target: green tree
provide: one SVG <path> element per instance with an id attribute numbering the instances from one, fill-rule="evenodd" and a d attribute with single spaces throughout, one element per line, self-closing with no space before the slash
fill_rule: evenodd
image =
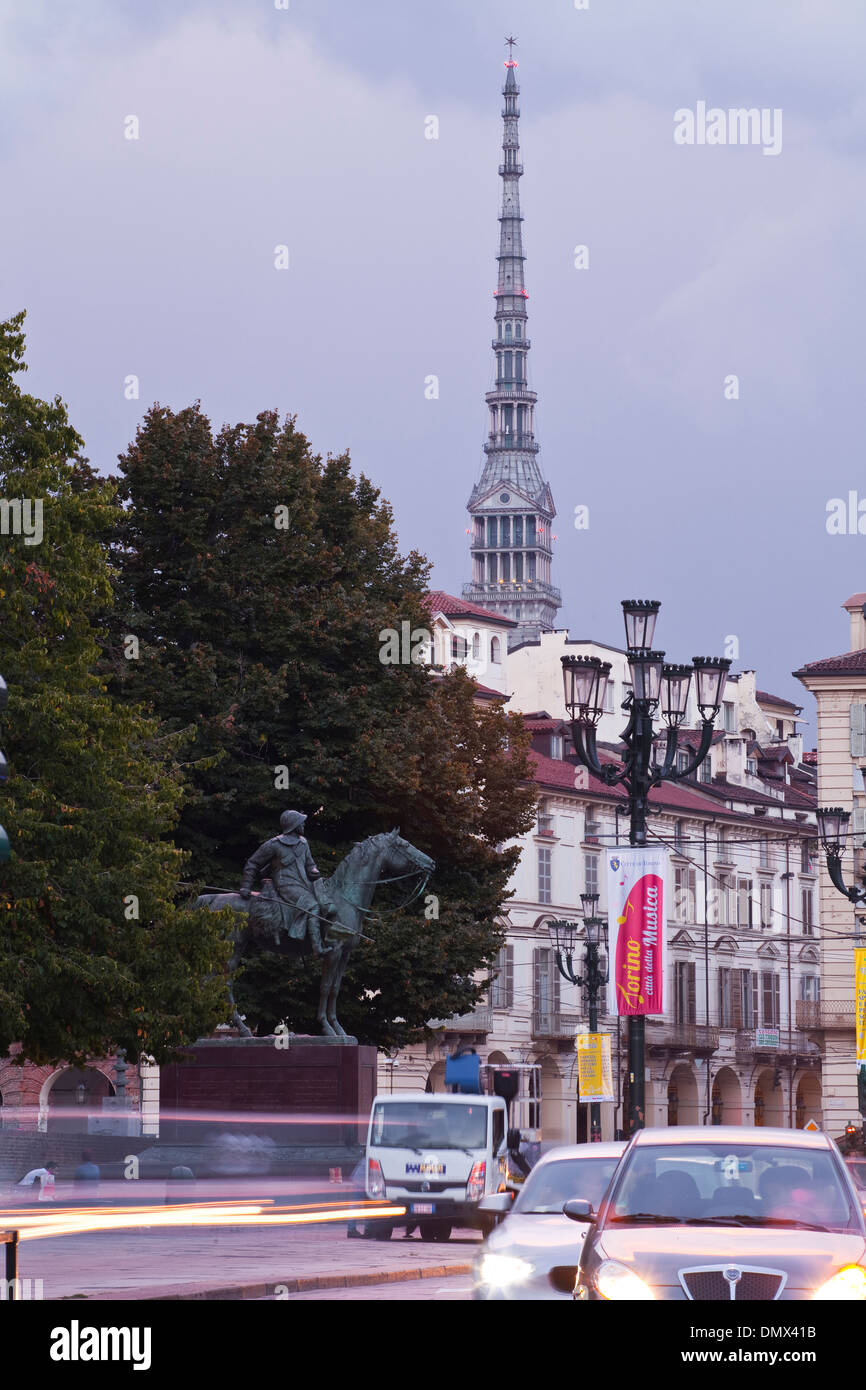
<path id="1" fill-rule="evenodd" d="M 50 404 L 23 393 L 14 378 L 25 369 L 24 313 L 0 324 L 0 480 L 5 501 L 25 499 L 42 512 L 41 534 L 4 534 L 0 540 L 0 667 L 10 687 L 1 733 L 11 772 L 2 799 L 13 854 L 0 871 L 0 1056 L 19 1040 L 24 1057 L 37 1062 L 78 1061 L 124 1046 L 133 1058 L 142 1050 L 163 1058 L 225 1017 L 226 915 L 204 922 L 199 914 L 174 906 L 184 858 L 168 836 L 185 793 L 173 743 L 137 705 L 111 698 L 96 671 L 101 658 L 99 621 L 113 602 L 107 544 L 118 514 L 114 485 L 98 478 L 80 452 L 82 445 L 58 396 Z"/>
<path id="2" fill-rule="evenodd" d="M 517 720 L 475 704 L 473 683 L 462 674 L 433 678 L 420 663 L 384 664 L 382 632 L 425 629 L 430 622 L 424 599 L 429 565 L 416 553 L 400 556 L 390 508 L 367 478 L 353 478 L 348 457 L 320 459 L 294 423 L 271 412 L 214 434 L 198 405 L 177 412 L 154 406 L 121 462 L 120 496 L 126 505 L 116 539 L 117 599 L 113 646 L 106 656 L 117 692 L 152 706 L 170 735 L 197 725 L 186 759 L 194 795 L 181 813 L 176 842 L 191 854 L 191 878 L 220 887 L 233 887 L 252 848 L 276 833 L 279 814 L 290 805 L 309 813 L 307 833 L 320 869 L 327 875 L 356 839 L 394 827 L 437 860 L 438 919 L 425 917 L 423 901 L 403 910 L 396 890 L 373 901 L 382 912 L 353 958 L 341 998 L 341 1016 L 361 1038 L 387 1048 L 417 1037 L 427 1018 L 466 1010 L 480 995 L 472 973 L 491 961 L 502 939 L 495 922 L 517 854 L 498 847 L 530 826 L 534 802 L 526 756 L 527 740 Z M 263 1029 L 286 1016 L 299 1031 L 314 1026 L 317 966 L 268 954 L 249 963 L 239 984 L 239 1003 Z M 122 636 L 132 632 L 141 642 L 138 662 L 123 660 Z"/>

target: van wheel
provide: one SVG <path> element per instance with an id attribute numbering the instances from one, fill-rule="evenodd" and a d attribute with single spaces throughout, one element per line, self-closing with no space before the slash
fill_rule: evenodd
<path id="1" fill-rule="evenodd" d="M 487 1239 L 494 1229 L 497 1223 L 495 1217 L 489 1214 L 485 1213 L 480 1215 L 479 1220 L 479 1229 L 483 1239 Z"/>
<path id="2" fill-rule="evenodd" d="M 444 1221 L 434 1223 L 431 1234 L 433 1241 L 442 1242 L 447 1242 L 450 1238 L 452 1231 L 452 1223 Z"/>
<path id="3" fill-rule="evenodd" d="M 377 1223 L 372 1232 L 374 1239 L 381 1241 L 390 1240 L 394 1228 L 390 1222 L 383 1222 L 380 1224 Z"/>

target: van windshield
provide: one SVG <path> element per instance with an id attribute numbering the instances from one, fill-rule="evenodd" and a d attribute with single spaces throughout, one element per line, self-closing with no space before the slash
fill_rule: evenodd
<path id="1" fill-rule="evenodd" d="M 420 1149 L 480 1149 L 486 1147 L 488 1108 L 475 1103 L 430 1104 L 406 1101 L 381 1103 L 374 1107 L 370 1142 L 376 1147 Z"/>

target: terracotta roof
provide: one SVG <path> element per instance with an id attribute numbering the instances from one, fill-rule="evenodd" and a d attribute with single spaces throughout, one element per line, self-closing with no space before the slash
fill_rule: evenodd
<path id="1" fill-rule="evenodd" d="M 583 769 L 574 755 L 562 760 L 551 759 L 531 749 L 529 755 L 536 769 L 536 780 L 546 786 L 584 794 L 588 793 L 626 804 L 628 795 L 621 786 L 609 787 L 587 771 L 587 785 L 580 787 L 575 786 L 575 772 Z M 665 806 L 684 811 L 712 815 L 716 807 L 690 786 L 674 783 L 665 783 L 663 787 L 654 789 L 650 795 L 650 805 L 656 808 Z M 600 751 L 601 763 L 612 762 L 613 758 Z"/>
<path id="2" fill-rule="evenodd" d="M 802 707 L 782 697 L 779 697 L 764 691 L 756 690 L 756 698 L 758 702 L 763 702 L 797 711 L 801 711 Z"/>
<path id="3" fill-rule="evenodd" d="M 803 763 L 817 766 L 818 758 L 817 750 L 812 750 L 810 751 L 804 752 L 802 760 Z"/>
<path id="4" fill-rule="evenodd" d="M 792 673 L 796 677 L 814 674 L 866 674 L 866 648 L 855 652 L 851 652 L 809 663 Z"/>
<path id="5" fill-rule="evenodd" d="M 441 591 L 430 591 L 424 597 L 424 602 L 431 612 L 440 612 L 449 617 L 477 617 L 498 625 L 515 628 L 519 625 L 516 621 L 506 618 L 495 612 Z"/>
<path id="6" fill-rule="evenodd" d="M 547 717 L 541 717 L 537 718 L 524 716 L 523 721 L 524 725 L 534 733 L 558 733 L 562 731 L 564 726 L 564 721 Z"/>
<path id="7" fill-rule="evenodd" d="M 495 699 L 507 702 L 511 696 L 502 693 L 502 692 L 486 686 L 476 681 L 475 688 L 475 692 L 478 697 L 485 699 Z"/>

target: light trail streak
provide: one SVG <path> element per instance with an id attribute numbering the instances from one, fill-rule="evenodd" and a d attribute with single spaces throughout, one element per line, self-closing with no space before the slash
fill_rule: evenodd
<path id="1" fill-rule="evenodd" d="M 47 1213 L 15 1214 L 14 1223 L 21 1241 L 56 1237 L 81 1233 L 146 1227 L 151 1228 L 250 1226 L 282 1226 L 402 1216 L 407 1208 L 398 1206 L 346 1206 L 316 1210 L 307 1209 L 281 1212 L 263 1204 L 225 1205 L 190 1204 L 185 1206 L 126 1208 L 111 1211 L 92 1209 Z"/>

